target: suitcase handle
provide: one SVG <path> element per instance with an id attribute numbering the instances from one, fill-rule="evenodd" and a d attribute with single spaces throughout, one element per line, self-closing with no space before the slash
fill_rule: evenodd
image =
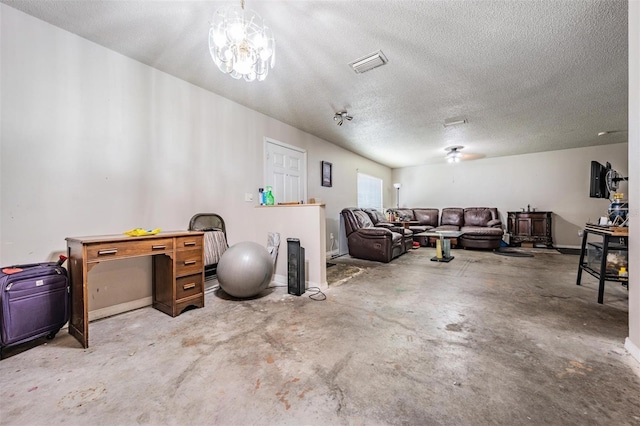
<path id="1" fill-rule="evenodd" d="M 25 269 L 42 266 L 62 266 L 62 264 L 67 260 L 67 256 L 61 255 L 60 254 L 58 262 L 44 262 L 28 264 L 13 265 L 8 267 L 9 268 L 16 268 Z"/>
<path id="2" fill-rule="evenodd" d="M 25 269 L 47 265 L 51 266 L 56 265 L 56 262 L 51 262 L 47 263 L 37 263 L 27 264 L 15 265 L 8 267 L 11 268 L 16 268 Z"/>

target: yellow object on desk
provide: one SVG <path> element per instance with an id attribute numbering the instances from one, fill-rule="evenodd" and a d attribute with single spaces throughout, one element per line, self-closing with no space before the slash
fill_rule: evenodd
<path id="1" fill-rule="evenodd" d="M 161 232 L 161 228 L 157 228 L 152 230 L 146 230 L 142 228 L 137 228 L 130 230 L 123 233 L 129 236 L 142 236 L 153 235 L 157 234 Z"/>

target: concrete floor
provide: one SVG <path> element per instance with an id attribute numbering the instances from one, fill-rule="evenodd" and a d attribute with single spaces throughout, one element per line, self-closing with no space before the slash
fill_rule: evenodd
<path id="1" fill-rule="evenodd" d="M 149 307 L 90 323 L 90 349 L 84 350 L 65 332 L 49 343 L 18 353 L 0 362 L 0 423 L 4 425 L 126 425 L 138 424 L 161 425 L 482 425 L 489 424 L 512 425 L 640 425 L 640 366 L 622 347 L 627 333 L 628 291 L 617 283 L 607 283 L 604 305 L 597 305 L 597 281 L 586 273 L 581 288 L 575 285 L 578 256 L 560 254 L 552 250 L 534 249 L 534 258 L 507 257 L 484 251 L 454 250 L 455 259 L 449 263 L 430 262 L 434 249 L 420 247 L 385 265 L 342 257 L 327 271 L 331 283 L 325 302 L 287 295 L 285 288 L 268 289 L 262 297 L 244 301 L 229 300 L 217 291 L 207 295 L 205 308 L 188 311 L 173 319 Z"/>

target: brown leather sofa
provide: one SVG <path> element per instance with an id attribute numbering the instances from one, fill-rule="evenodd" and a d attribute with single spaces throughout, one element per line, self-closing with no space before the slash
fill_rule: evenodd
<path id="1" fill-rule="evenodd" d="M 396 215 L 401 221 L 417 222 L 407 227 L 415 233 L 425 232 L 438 226 L 438 209 L 428 208 L 410 208 L 401 209 L 395 208 L 397 209 L 388 209 L 389 212 Z"/>
<path id="2" fill-rule="evenodd" d="M 411 239 L 406 237 L 412 235 L 412 233 L 401 233 L 395 232 L 384 226 L 375 227 L 369 216 L 364 210 L 357 208 L 346 208 L 341 211 L 344 222 L 347 239 L 349 255 L 357 258 L 388 263 L 393 259 L 405 253 L 410 248 L 406 245 L 411 243 Z"/>
<path id="3" fill-rule="evenodd" d="M 465 232 L 459 238 L 460 245 L 464 248 L 472 248 L 495 249 L 500 247 L 503 234 L 502 224 L 498 213 L 497 208 L 477 207 L 472 207 L 468 208 L 444 208 L 442 211 L 440 225 L 434 231 L 444 230 L 445 231 L 458 231 Z"/>
<path id="4" fill-rule="evenodd" d="M 387 219 L 383 213 L 376 209 L 367 208 L 369 209 L 363 209 L 369 216 L 374 226 L 379 227 L 385 227 L 395 232 L 401 233 L 406 236 L 412 237 L 413 233 L 417 232 L 421 232 L 425 228 L 420 227 L 416 228 L 406 228 L 402 225 L 395 223 L 388 222 Z"/>
<path id="5" fill-rule="evenodd" d="M 407 220 L 405 221 L 415 222 L 407 227 L 415 234 L 432 230 L 438 226 L 438 218 L 439 210 L 434 208 L 423 208 L 401 209 L 396 208 L 392 209 L 388 209 L 389 213 L 393 214 L 399 218 L 399 220 Z M 417 242 L 424 247 L 429 246 L 429 237 L 422 236 L 418 237 L 414 236 L 413 240 Z"/>
<path id="6" fill-rule="evenodd" d="M 461 231 L 465 233 L 457 240 L 459 246 L 466 248 L 475 248 L 496 249 L 500 247 L 503 234 L 502 225 L 497 208 L 478 207 L 460 208 L 443 208 L 438 221 L 439 209 L 429 208 L 415 208 L 389 209 L 389 213 L 394 213 L 404 220 L 417 221 L 418 225 L 408 227 L 416 233 L 432 230 L 437 231 Z M 417 238 L 421 245 L 426 246 L 429 242 L 427 238 Z"/>

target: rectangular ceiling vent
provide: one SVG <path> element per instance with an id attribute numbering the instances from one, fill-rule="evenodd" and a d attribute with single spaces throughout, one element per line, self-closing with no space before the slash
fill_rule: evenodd
<path id="1" fill-rule="evenodd" d="M 378 51 L 354 61 L 349 64 L 353 69 L 357 73 L 363 73 L 386 64 L 388 60 L 381 50 Z"/>

